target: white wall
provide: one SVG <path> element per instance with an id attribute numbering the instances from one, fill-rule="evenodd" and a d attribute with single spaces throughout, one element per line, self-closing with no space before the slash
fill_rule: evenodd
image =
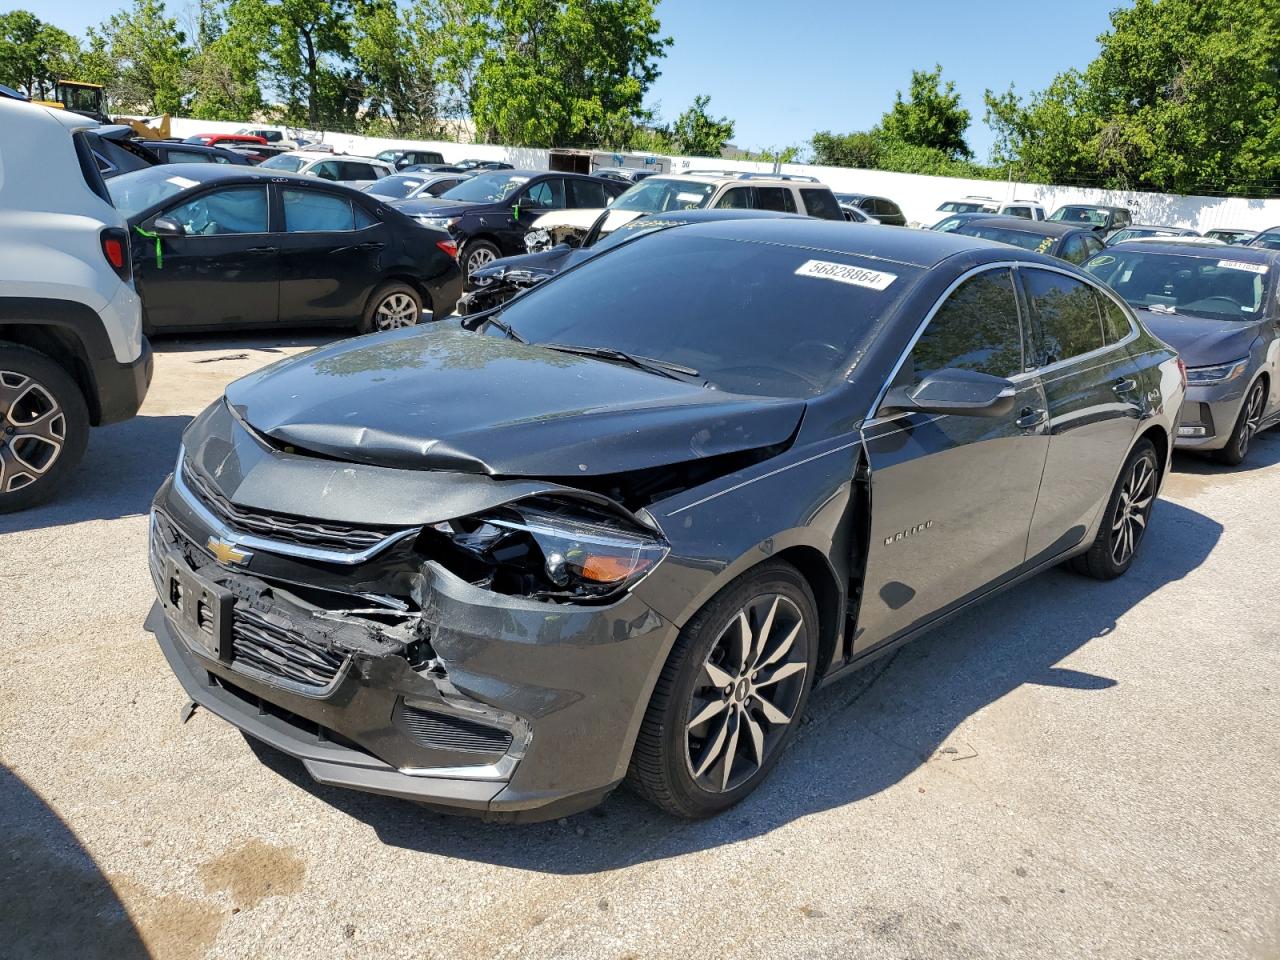
<path id="1" fill-rule="evenodd" d="M 1038 201 L 1050 211 L 1066 203 L 1086 203 L 1123 206 L 1133 209 L 1135 222 L 1184 226 L 1203 232 L 1216 226 L 1258 230 L 1280 224 L 1280 199 L 1264 200 L 1173 195 L 1132 191 L 1112 191 L 1039 184 L 925 176 L 884 171 L 788 164 L 783 171 L 815 176 L 837 191 L 868 193 L 889 197 L 900 205 L 909 220 L 929 224 L 942 218 L 936 207 L 946 200 L 969 195 L 989 196 L 998 200 L 1022 199 Z M 416 146 L 440 151 L 447 163 L 469 158 L 507 161 L 519 168 L 546 169 L 549 153 L 544 149 L 431 141 L 409 141 L 331 133 L 309 135 L 339 151 L 369 156 L 388 148 Z M 671 157 L 671 170 L 713 169 L 770 172 L 773 166 L 769 163 L 713 158 Z M 233 132 L 247 124 L 174 118 L 171 125 L 172 135 L 183 137 L 202 132 Z"/>

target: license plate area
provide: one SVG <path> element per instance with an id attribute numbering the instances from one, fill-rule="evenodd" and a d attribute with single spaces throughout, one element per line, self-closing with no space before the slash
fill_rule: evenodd
<path id="1" fill-rule="evenodd" d="M 230 662 L 232 647 L 231 628 L 233 616 L 234 596 L 230 591 L 208 581 L 178 563 L 174 557 L 166 557 L 164 581 L 160 597 L 165 610 L 177 624 L 188 642 L 201 648 L 209 655 L 225 662 Z"/>

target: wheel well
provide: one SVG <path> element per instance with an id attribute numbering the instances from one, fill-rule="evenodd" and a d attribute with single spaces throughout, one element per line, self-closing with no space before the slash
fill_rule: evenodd
<path id="1" fill-rule="evenodd" d="M 57 326 L 18 324 L 0 324 L 0 340 L 22 345 L 41 352 L 57 362 L 67 371 L 80 389 L 88 407 L 91 424 L 97 426 L 101 418 L 101 406 L 89 362 L 82 343 L 74 333 Z"/>
<path id="2" fill-rule="evenodd" d="M 1139 440 L 1145 438 L 1150 440 L 1156 449 L 1159 470 L 1162 476 L 1166 469 L 1170 450 L 1168 433 L 1161 427 L 1153 426 L 1140 435 Z"/>
<path id="3" fill-rule="evenodd" d="M 385 277 L 379 288 L 389 282 L 398 282 L 409 286 L 415 290 L 423 301 L 424 309 L 433 310 L 433 302 L 429 291 L 419 279 L 406 275 L 394 274 Z M 376 288 L 371 296 L 376 295 L 378 288 Z"/>
<path id="4" fill-rule="evenodd" d="M 843 616 L 840 589 L 835 575 L 826 557 L 816 548 L 805 546 L 798 546 L 785 549 L 773 555 L 772 559 L 783 560 L 795 567 L 807 581 L 814 595 L 818 607 L 820 639 L 817 662 L 817 670 L 819 677 L 826 671 L 834 656 Z"/>

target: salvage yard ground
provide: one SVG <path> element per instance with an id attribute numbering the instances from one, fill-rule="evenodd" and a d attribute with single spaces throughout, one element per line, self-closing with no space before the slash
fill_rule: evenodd
<path id="1" fill-rule="evenodd" d="M 770 780 L 742 805 L 710 823 L 670 821 L 623 791 L 594 811 L 549 824 L 502 827 L 425 812 L 406 803 L 316 786 L 295 762 L 251 741 L 205 711 L 181 723 L 182 691 L 143 624 L 153 598 L 145 557 L 147 504 L 174 461 L 181 429 L 235 377 L 320 340 L 241 337 L 157 342 L 157 377 L 139 418 L 94 433 L 86 460 L 56 503 L 0 520 L 0 922 L 0 958 L 219 958 L 788 957 L 1265 958 L 1280 956 L 1280 429 L 1260 436 L 1245 468 L 1233 470 L 1179 457 L 1143 552 L 1129 576 L 1106 585 L 1055 570 L 1012 591 L 812 699 L 809 722 Z"/>

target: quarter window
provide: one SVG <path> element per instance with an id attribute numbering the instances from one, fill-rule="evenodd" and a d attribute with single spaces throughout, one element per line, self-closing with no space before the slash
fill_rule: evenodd
<path id="1" fill-rule="evenodd" d="M 1087 284 L 1065 275 L 1038 269 L 1025 269 L 1026 287 L 1032 314 L 1038 325 L 1043 346 L 1043 363 L 1048 364 L 1072 358 L 1102 348 L 1105 344 L 1101 319 L 1094 291 Z"/>
<path id="2" fill-rule="evenodd" d="M 1008 377 L 1023 371 L 1022 341 L 1017 301 L 1011 272 L 1007 269 L 994 269 L 970 278 L 953 291 L 933 317 L 909 356 L 910 369 L 899 375 L 899 383 L 913 386 L 932 373 L 948 368 L 971 370 L 999 377 Z"/>
<path id="3" fill-rule="evenodd" d="M 353 209 L 349 200 L 326 193 L 284 188 L 282 195 L 284 209 L 285 231 L 290 232 L 321 232 L 350 231 L 355 229 Z"/>
<path id="4" fill-rule="evenodd" d="M 167 211 L 163 215 L 180 222 L 189 236 L 201 236 L 266 233 L 268 228 L 268 207 L 266 187 L 251 187 L 230 188 L 201 195 Z"/>

